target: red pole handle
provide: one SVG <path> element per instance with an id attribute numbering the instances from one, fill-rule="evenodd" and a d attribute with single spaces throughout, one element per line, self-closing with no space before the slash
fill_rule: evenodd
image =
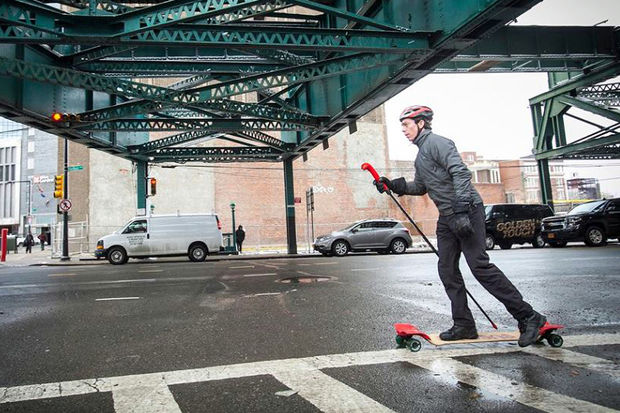
<path id="1" fill-rule="evenodd" d="M 378 182 L 380 178 L 380 177 L 372 165 L 368 163 L 364 163 L 361 165 L 361 169 L 364 170 L 368 170 L 371 174 L 373 176 L 374 180 Z M 387 185 L 383 184 L 384 186 L 384 188 L 387 192 L 388 188 Z"/>

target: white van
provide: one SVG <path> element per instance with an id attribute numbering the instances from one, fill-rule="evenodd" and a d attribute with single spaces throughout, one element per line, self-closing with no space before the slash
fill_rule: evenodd
<path id="1" fill-rule="evenodd" d="M 133 218 L 121 229 L 98 240 L 95 254 L 97 258 L 105 257 L 113 264 L 124 264 L 131 257 L 173 256 L 188 255 L 190 260 L 196 262 L 205 260 L 207 254 L 218 254 L 222 245 L 221 224 L 216 214 L 188 214 L 186 215 L 162 215 L 140 216 Z"/>

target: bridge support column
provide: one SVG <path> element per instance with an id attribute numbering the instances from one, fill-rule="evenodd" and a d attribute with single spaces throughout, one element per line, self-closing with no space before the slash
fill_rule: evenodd
<path id="1" fill-rule="evenodd" d="M 291 158 L 283 160 L 284 170 L 285 198 L 286 216 L 287 242 L 287 250 L 288 254 L 297 254 L 295 218 L 294 190 L 293 175 L 293 160 Z"/>
<path id="2" fill-rule="evenodd" d="M 144 161 L 136 161 L 136 175 L 137 183 L 136 181 L 137 195 L 137 205 L 138 215 L 148 215 L 147 206 L 147 185 L 148 163 Z"/>

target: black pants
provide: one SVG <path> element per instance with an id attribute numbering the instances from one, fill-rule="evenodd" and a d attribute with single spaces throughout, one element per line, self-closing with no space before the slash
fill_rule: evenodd
<path id="1" fill-rule="evenodd" d="M 454 215 L 439 217 L 436 231 L 439 257 L 438 270 L 440 278 L 451 301 L 452 317 L 456 326 L 474 326 L 475 322 L 467 303 L 464 280 L 459 269 L 459 260 L 462 251 L 473 275 L 487 291 L 501 302 L 516 320 L 520 320 L 530 315 L 533 308 L 525 301 L 517 289 L 497 266 L 489 262 L 489 257 L 485 249 L 485 239 L 486 238 L 484 208 L 480 203 L 469 212 L 470 221 L 474 229 L 474 234 L 465 239 L 459 238 L 454 231 Z"/>
<path id="2" fill-rule="evenodd" d="M 242 252 L 242 242 L 237 241 L 237 248 L 238 252 Z"/>

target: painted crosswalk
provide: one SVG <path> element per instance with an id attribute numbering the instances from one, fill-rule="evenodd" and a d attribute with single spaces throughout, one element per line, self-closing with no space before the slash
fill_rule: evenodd
<path id="1" fill-rule="evenodd" d="M 576 347 L 585 346 L 620 346 L 620 334 L 566 335 L 563 349 L 539 346 L 522 349 L 512 345 L 486 345 L 435 349 L 429 346 L 417 353 L 402 349 L 338 354 L 227 365 L 144 374 L 86 379 L 0 388 L 0 411 L 13 404 L 37 400 L 62 398 L 97 393 L 107 393 L 111 395 L 115 412 L 182 412 L 171 388 L 176 386 L 262 376 L 270 376 L 318 409 L 325 412 L 389 412 L 395 409 L 331 376 L 327 370 L 402 363 L 424 369 L 427 373 L 468 385 L 526 407 L 549 412 L 610 412 L 619 407 L 612 402 L 599 404 L 597 400 L 586 400 L 542 387 L 540 383 L 528 379 L 518 380 L 463 361 L 466 357 L 523 355 L 540 357 L 551 362 L 560 362 L 571 368 L 582 369 L 607 377 L 612 383 L 610 389 L 620 388 L 620 368 L 617 361 L 585 354 Z"/>

